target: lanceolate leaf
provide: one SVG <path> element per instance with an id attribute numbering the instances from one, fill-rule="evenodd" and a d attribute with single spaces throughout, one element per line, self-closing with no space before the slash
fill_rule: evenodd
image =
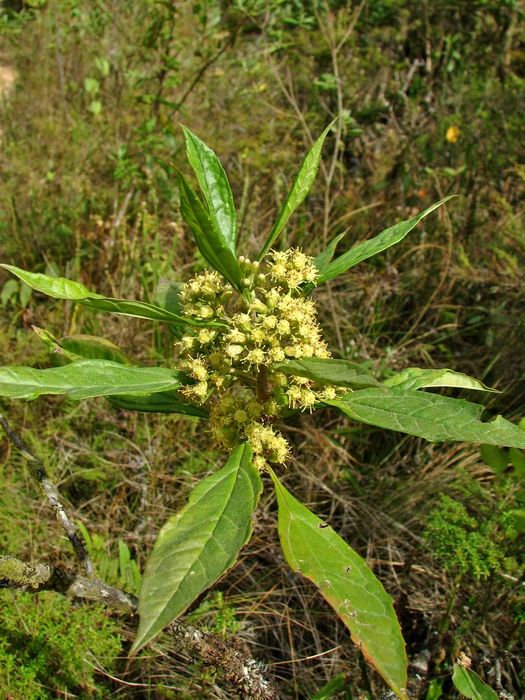
<path id="1" fill-rule="evenodd" d="M 110 341 L 104 338 L 90 335 L 79 334 L 77 335 L 65 336 L 58 341 L 61 347 L 69 352 L 77 354 L 85 359 L 93 359 L 108 360 L 121 364 L 131 366 L 140 366 L 139 362 L 125 353 L 117 346 Z"/>
<path id="2" fill-rule="evenodd" d="M 201 253 L 211 266 L 226 278 L 237 290 L 241 290 L 241 272 L 237 257 L 223 237 L 217 234 L 207 212 L 195 192 L 189 184 L 183 174 L 179 172 L 178 177 L 180 196 L 180 207 L 181 215 L 192 231 L 197 245 Z"/>
<path id="3" fill-rule="evenodd" d="M 156 305 L 175 314 L 180 315 L 181 311 L 180 301 L 179 297 L 183 287 L 183 283 L 171 281 L 163 277 L 161 277 L 155 290 L 154 299 Z"/>
<path id="4" fill-rule="evenodd" d="M 173 323 L 197 325 L 204 325 L 189 318 L 184 318 L 159 307 L 145 302 L 124 300 L 107 298 L 97 299 L 90 298 L 83 300 L 79 300 L 79 303 L 98 310 L 152 320 L 165 321 Z"/>
<path id="5" fill-rule="evenodd" d="M 14 266 L 5 264 L 0 264 L 0 266 L 16 275 L 20 279 L 34 289 L 57 299 L 64 299 L 78 301 L 89 298 L 98 299 L 103 299 L 103 296 L 89 291 L 85 286 L 80 283 L 60 277 L 51 277 L 45 274 L 28 272 Z"/>
<path id="6" fill-rule="evenodd" d="M 206 325 L 222 325 L 215 323 L 202 323 L 188 318 L 184 318 L 167 310 L 145 302 L 106 298 L 102 295 L 91 292 L 81 284 L 61 277 L 55 278 L 39 273 L 27 272 L 12 265 L 0 265 L 10 271 L 31 287 L 54 298 L 71 300 L 96 309 L 126 315 L 153 320 L 165 321 L 177 324 Z"/>
<path id="7" fill-rule="evenodd" d="M 447 369 L 441 369 L 435 370 L 431 369 L 411 368 L 407 368 L 384 382 L 385 386 L 406 390 L 435 387 L 449 387 L 476 390 L 481 390 L 490 392 L 499 393 L 498 391 L 488 387 L 478 380 L 469 376 Z"/>
<path id="8" fill-rule="evenodd" d="M 407 661 L 404 641 L 393 607 L 393 601 L 361 557 L 326 523 L 322 521 L 291 495 L 278 480 L 274 473 L 270 471 L 276 490 L 279 511 L 278 520 L 279 535 L 285 557 L 291 568 L 312 581 L 329 604 L 333 607 L 350 631 L 352 638 L 369 662 L 373 664 L 391 688 L 402 698 L 408 699 L 406 692 L 406 673 Z"/>
<path id="9" fill-rule="evenodd" d="M 51 360 L 56 366 L 62 366 L 83 359 L 97 359 L 108 360 L 130 366 L 140 366 L 140 363 L 129 356 L 108 340 L 100 337 L 80 334 L 71 336 L 67 336 L 58 340 L 48 332 L 33 326 L 33 329 L 46 344 L 49 348 Z"/>
<path id="10" fill-rule="evenodd" d="M 401 222 L 387 229 L 374 238 L 361 243 L 320 269 L 317 284 L 320 284 L 341 274 L 366 259 L 379 253 L 404 239 L 409 232 L 425 217 L 450 199 L 453 195 L 441 200 L 408 221 Z"/>
<path id="11" fill-rule="evenodd" d="M 476 673 L 465 667 L 455 664 L 452 679 L 457 690 L 463 695 L 471 700 L 499 700 L 498 694 L 487 685 Z"/>
<path id="12" fill-rule="evenodd" d="M 51 360 L 57 366 L 62 366 L 84 359 L 95 359 L 108 360 L 128 366 L 140 366 L 139 362 L 126 354 L 115 345 L 106 339 L 94 336 L 84 335 L 67 336 L 59 340 L 53 337 L 49 332 L 33 327 L 35 331 L 49 347 Z M 111 395 L 106 397 L 115 406 L 132 411 L 186 414 L 203 418 L 208 418 L 208 412 L 196 406 L 184 404 L 175 392 L 164 392 L 137 396 L 132 394 L 126 395 Z M 187 383 L 190 379 L 179 371 L 178 376 L 182 383 Z"/>
<path id="13" fill-rule="evenodd" d="M 500 416 L 489 422 L 481 423 L 480 418 L 483 407 L 463 400 L 417 391 L 404 391 L 393 388 L 386 395 L 378 389 L 367 389 L 348 394 L 340 400 L 324 401 L 326 405 L 333 406 L 342 413 L 356 420 L 372 425 L 418 436 L 434 442 L 450 440 L 454 441 L 473 442 L 514 447 L 525 449 L 525 432 Z"/>
<path id="14" fill-rule="evenodd" d="M 107 396 L 117 394 L 128 394 L 143 395 L 177 388 L 187 377 L 171 369 L 152 367 L 133 367 L 106 360 L 80 360 L 67 365 L 42 370 L 28 367 L 0 367 L 0 396 L 30 400 L 44 394 L 67 395 L 75 399 L 82 399 L 99 396 Z"/>
<path id="15" fill-rule="evenodd" d="M 190 130 L 183 126 L 188 159 L 194 170 L 207 205 L 210 219 L 218 237 L 222 237 L 224 242 L 234 256 L 236 255 L 236 240 L 237 226 L 236 215 L 232 192 L 226 175 L 219 160 L 213 151 L 207 146 L 194 134 Z"/>
<path id="16" fill-rule="evenodd" d="M 188 504 L 175 516 L 169 519 L 159 533 L 152 553 L 146 565 L 139 598 L 140 625 L 131 653 L 135 653 L 152 639 L 165 627 L 183 613 L 192 602 L 234 564 L 241 548 L 248 540 L 252 532 L 251 516 L 257 504 L 262 487 L 259 472 L 252 466 L 250 446 L 246 443 L 236 448 L 222 469 L 198 483 L 191 494 Z"/>
<path id="17" fill-rule="evenodd" d="M 143 412 L 173 413 L 189 415 L 207 419 L 210 415 L 202 408 L 188 404 L 181 403 L 180 399 L 172 393 L 161 392 L 143 396 L 125 395 L 116 395 L 107 397 L 110 402 L 114 405 L 125 410 Z"/>
<path id="18" fill-rule="evenodd" d="M 332 259 L 336 249 L 338 243 L 344 236 L 346 233 L 345 231 L 334 238 L 328 245 L 320 254 L 315 257 L 314 262 L 315 265 L 319 271 L 326 267 Z"/>
<path id="19" fill-rule="evenodd" d="M 345 360 L 340 360 L 329 358 L 304 358 L 296 360 L 289 360 L 272 364 L 272 369 L 298 376 L 309 378 L 317 383 L 327 385 L 333 385 L 355 389 L 361 389 L 371 387 L 382 387 L 381 383 L 376 380 L 368 369 L 357 363 Z"/>
<path id="20" fill-rule="evenodd" d="M 324 141 L 326 137 L 336 120 L 335 118 L 328 126 L 321 135 L 307 155 L 293 183 L 289 193 L 279 213 L 276 221 L 261 252 L 258 257 L 259 262 L 265 256 L 284 228 L 290 217 L 294 212 L 302 203 L 308 194 L 316 178 L 321 156 L 321 152 Z"/>

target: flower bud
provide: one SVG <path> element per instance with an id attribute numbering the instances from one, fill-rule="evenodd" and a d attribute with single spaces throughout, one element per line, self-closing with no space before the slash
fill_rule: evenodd
<path id="1" fill-rule="evenodd" d="M 244 344 L 246 341 L 246 335 L 234 327 L 228 334 L 228 338 L 232 343 L 239 344 Z"/>
<path id="2" fill-rule="evenodd" d="M 248 421 L 248 416 L 246 412 L 246 411 L 240 409 L 234 412 L 234 419 L 236 423 L 240 423 L 240 424 L 244 423 Z"/>
<path id="3" fill-rule="evenodd" d="M 219 302 L 222 306 L 223 305 L 227 303 L 231 297 L 233 293 L 233 290 L 225 290 L 219 297 Z"/>
<path id="4" fill-rule="evenodd" d="M 206 319 L 212 317 L 214 314 L 213 310 L 210 306 L 206 305 L 202 305 L 198 310 L 198 314 L 202 319 Z"/>
<path id="5" fill-rule="evenodd" d="M 234 358 L 238 357 L 244 350 L 244 346 L 235 344 L 231 344 L 226 347 L 226 354 L 233 359 Z"/>
<path id="6" fill-rule="evenodd" d="M 250 310 L 255 312 L 264 314 L 268 312 L 268 309 L 266 305 L 260 300 L 256 298 L 251 302 L 250 306 Z"/>

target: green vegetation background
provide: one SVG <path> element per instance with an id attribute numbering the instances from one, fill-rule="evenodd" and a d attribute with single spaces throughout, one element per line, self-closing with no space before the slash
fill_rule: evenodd
<path id="1" fill-rule="evenodd" d="M 214 0 L 177 2 L 150 0 L 6 0 L 0 10 L 2 107 L 0 117 L 0 255 L 3 261 L 37 271 L 68 276 L 111 296 L 149 300 L 160 276 L 183 281 L 204 267 L 179 216 L 174 167 L 187 171 L 180 123 L 184 123 L 216 150 L 228 173 L 240 215 L 240 245 L 248 254 L 260 247 L 304 153 L 334 115 L 341 116 L 342 138 L 334 158 L 335 135 L 328 136 L 318 183 L 286 231 L 286 242 L 314 255 L 335 235 L 346 233 L 338 248 L 342 251 L 449 194 L 458 195 L 439 216 L 430 217 L 398 247 L 359 266 L 315 295 L 333 355 L 363 362 L 381 377 L 410 365 L 448 367 L 476 376 L 504 393 L 486 400 L 487 414 L 501 412 L 516 420 L 523 416 L 525 357 L 524 285 L 525 101 L 525 9 L 522 0 L 368 0 L 360 6 L 334 0 Z M 297 418 L 286 433 L 296 452 L 285 478 L 289 487 L 332 525 L 363 555 L 395 599 L 411 658 L 428 649 L 432 656 L 423 698 L 456 698 L 448 673 L 458 651 L 465 651 L 490 685 L 521 697 L 525 694 L 523 533 L 509 512 L 522 506 L 524 466 L 515 454 L 482 455 L 476 446 L 435 445 L 357 425 L 327 413 L 321 418 Z M 197 478 L 215 468 L 219 454 L 198 420 L 127 413 L 95 399 L 81 403 L 45 398 L 26 405 L 15 401 L 1 408 L 48 465 L 74 518 L 82 524 L 103 577 L 136 591 L 138 576 L 160 526 L 184 501 Z M 0 590 L 0 698 L 8 700 L 68 697 L 224 698 L 218 678 L 161 640 L 133 664 L 125 659 L 136 624 L 89 606 L 47 595 L 20 595 Z M 346 633 L 311 588 L 288 571 L 278 553 L 274 503 L 267 496 L 258 515 L 254 537 L 238 565 L 192 615 L 192 620 L 238 639 L 277 676 L 285 698 L 308 698 L 339 673 L 346 673 L 345 688 L 336 697 L 380 697 L 382 683 L 362 666 Z M 111 318 L 35 295 L 1 272 L 0 362 L 46 366 L 46 350 L 31 330 L 33 323 L 59 336 L 79 332 L 103 335 L 147 363 L 172 358 L 172 340 L 165 328 L 125 318 Z M 0 552 L 71 566 L 71 552 L 18 457 L 4 439 L 0 444 Z"/>

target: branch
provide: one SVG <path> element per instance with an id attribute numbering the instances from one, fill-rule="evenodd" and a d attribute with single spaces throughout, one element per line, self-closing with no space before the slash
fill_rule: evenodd
<path id="1" fill-rule="evenodd" d="M 221 672 L 226 681 L 233 685 L 243 700 L 279 700 L 279 695 L 271 682 L 264 676 L 265 670 L 264 665 L 249 656 L 218 635 L 207 633 L 190 625 L 174 621 L 165 630 L 192 656 L 197 654 L 199 659 L 207 666 Z"/>
<path id="2" fill-rule="evenodd" d="M 279 696 L 269 680 L 264 677 L 265 667 L 218 635 L 207 633 L 193 626 L 180 622 L 173 622 L 165 630 L 190 656 L 199 658 L 203 664 L 222 674 L 226 681 L 234 686 L 244 700 L 279 700 Z M 61 568 L 36 562 L 26 563 L 13 557 L 0 556 L 0 588 L 17 588 L 32 592 L 51 590 L 64 594 L 104 604 L 121 613 L 135 614 L 138 604 L 138 599 L 95 578 L 86 578 L 72 574 Z"/>
<path id="3" fill-rule="evenodd" d="M 121 613 L 135 613 L 138 603 L 137 597 L 110 586 L 96 578 L 87 578 L 70 573 L 62 568 L 36 562 L 26 563 L 10 556 L 0 556 L 0 588 L 19 588 L 35 593 L 44 590 L 52 590 L 64 594 L 89 600 L 107 605 Z"/>
<path id="4" fill-rule="evenodd" d="M 20 436 L 12 429 L 4 416 L 0 412 L 0 423 L 8 438 L 19 450 L 28 463 L 29 471 L 55 512 L 56 517 L 64 530 L 74 549 L 79 560 L 83 566 L 88 578 L 96 578 L 96 572 L 83 542 L 77 534 L 60 501 L 59 495 L 53 483 L 48 477 L 44 463 L 38 458 L 34 456 Z"/>

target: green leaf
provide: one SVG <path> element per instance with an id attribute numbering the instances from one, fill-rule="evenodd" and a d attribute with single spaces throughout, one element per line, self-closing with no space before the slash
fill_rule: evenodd
<path id="1" fill-rule="evenodd" d="M 511 511 L 513 518 L 513 525 L 516 531 L 521 533 L 525 532 L 525 509 L 518 509 Z"/>
<path id="2" fill-rule="evenodd" d="M 183 283 L 170 281 L 165 278 L 160 278 L 154 294 L 154 300 L 156 305 L 172 313 L 179 315 L 181 314 L 180 297 L 180 293 L 184 287 Z M 180 341 L 184 333 L 184 328 L 180 325 L 169 323 L 168 328 Z"/>
<path id="3" fill-rule="evenodd" d="M 375 379 L 368 369 L 357 363 L 345 360 L 340 360 L 329 358 L 303 358 L 298 360 L 289 360 L 273 364 L 272 369 L 298 376 L 305 377 L 320 384 L 347 387 L 354 389 L 361 389 L 371 387 L 382 387 L 381 383 Z"/>
<path id="4" fill-rule="evenodd" d="M 351 632 L 351 637 L 368 661 L 372 663 L 388 684 L 400 697 L 406 699 L 407 663 L 404 640 L 393 607 L 393 601 L 361 557 L 329 526 L 296 500 L 279 481 L 271 469 L 270 474 L 276 489 L 278 508 L 278 530 L 285 558 L 293 570 L 311 580 Z"/>
<path id="5" fill-rule="evenodd" d="M 180 298 L 180 294 L 184 286 L 183 283 L 170 281 L 167 278 L 161 277 L 154 292 L 154 300 L 156 305 L 172 313 L 179 315 L 181 314 Z"/>
<path id="6" fill-rule="evenodd" d="M 509 455 L 505 450 L 492 444 L 483 444 L 481 447 L 480 452 L 482 460 L 494 471 L 499 474 L 502 474 L 507 468 L 509 464 Z"/>
<path id="7" fill-rule="evenodd" d="M 180 400 L 174 393 L 161 392 L 142 396 L 124 395 L 114 395 L 106 397 L 116 407 L 131 411 L 146 412 L 169 413 L 183 414 L 203 418 L 208 418 L 209 414 L 205 409 L 189 404 L 184 404 Z"/>
<path id="8" fill-rule="evenodd" d="M 90 297 L 86 299 L 77 300 L 82 304 L 90 307 L 99 310 L 151 320 L 164 321 L 182 325 L 184 324 L 195 325 L 221 325 L 219 324 L 209 323 L 205 324 L 189 318 L 182 317 L 167 310 L 145 302 L 105 298 L 104 297 L 95 299 Z"/>
<path id="9" fill-rule="evenodd" d="M 258 257 L 259 262 L 264 257 L 275 242 L 293 213 L 302 203 L 308 194 L 316 178 L 320 162 L 322 146 L 326 137 L 337 119 L 336 117 L 323 132 L 305 158 L 288 194 L 286 199 L 281 208 L 276 221 Z"/>
<path id="10" fill-rule="evenodd" d="M 237 224 L 235 207 L 232 192 L 227 177 L 219 160 L 213 151 L 188 129 L 183 126 L 185 140 L 188 159 L 194 170 L 207 205 L 210 218 L 217 235 L 221 237 L 235 258 L 236 256 L 236 246 Z"/>
<path id="11" fill-rule="evenodd" d="M 101 337 L 82 334 L 66 336 L 58 341 L 61 347 L 68 352 L 76 354 L 85 359 L 95 359 L 108 360 L 121 364 L 131 366 L 140 366 L 139 362 L 125 353 L 117 346 L 110 341 Z"/>
<path id="12" fill-rule="evenodd" d="M 25 309 L 28 305 L 32 297 L 33 292 L 32 288 L 28 285 L 26 283 L 22 282 L 20 286 L 19 298 L 21 306 Z"/>
<path id="13" fill-rule="evenodd" d="M 43 394 L 67 395 L 74 399 L 82 399 L 99 396 L 107 396 L 117 394 L 127 394 L 144 395 L 178 387 L 187 377 L 167 368 L 153 367 L 132 367 L 106 360 L 80 360 L 66 365 L 42 370 L 29 367 L 4 366 L 0 368 L 0 396 L 12 398 L 31 400 Z"/>
<path id="14" fill-rule="evenodd" d="M 449 200 L 454 194 L 434 204 L 410 220 L 398 223 L 382 232 L 377 236 L 371 239 L 358 244 L 353 248 L 322 268 L 319 272 L 317 284 L 320 284 L 341 274 L 366 259 L 398 243 L 425 217 L 440 206 Z"/>
<path id="15" fill-rule="evenodd" d="M 328 683 L 319 690 L 315 695 L 310 698 L 310 700 L 330 700 L 337 693 L 344 689 L 346 682 L 346 677 L 345 673 L 341 673 L 335 677 Z"/>
<path id="16" fill-rule="evenodd" d="M 259 473 L 253 466 L 251 460 L 252 455 L 250 446 L 246 443 L 236 448 L 222 469 L 201 481 L 195 486 L 188 503 L 179 513 L 168 520 L 159 533 L 152 553 L 146 564 L 139 600 L 140 625 L 130 653 L 135 653 L 186 610 L 191 603 L 234 564 L 241 548 L 249 539 L 252 529 L 251 517 L 263 488 Z"/>
<path id="17" fill-rule="evenodd" d="M 521 448 L 525 448 L 525 434 L 520 428 L 499 416 L 491 422 L 482 423 L 479 418 L 484 407 L 463 400 L 417 391 L 404 391 L 392 388 L 387 395 L 376 389 L 364 389 L 347 395 L 339 400 L 324 401 L 324 404 L 335 407 L 342 413 L 358 421 L 424 438 L 430 441 L 441 441 L 452 440 L 510 446 Z"/>
<path id="18" fill-rule="evenodd" d="M 314 260 L 314 264 L 319 271 L 328 265 L 331 261 L 335 252 L 337 245 L 342 238 L 346 235 L 346 231 L 345 231 L 334 238 L 328 245 L 320 254 L 316 256 Z"/>
<path id="19" fill-rule="evenodd" d="M 56 366 L 62 366 L 78 360 L 82 359 L 80 355 L 70 352 L 61 347 L 57 339 L 47 330 L 32 326 L 32 329 L 44 343 L 48 347 L 52 363 Z"/>
<path id="20" fill-rule="evenodd" d="M 97 299 L 103 299 L 103 296 L 89 291 L 85 286 L 80 283 L 72 281 L 62 277 L 52 277 L 39 273 L 34 273 L 26 271 L 11 265 L 4 264 L 0 264 L 0 266 L 14 274 L 32 288 L 48 295 L 54 298 L 77 301 L 90 298 Z"/>
<path id="21" fill-rule="evenodd" d="M 511 448 L 509 451 L 509 457 L 516 473 L 520 478 L 525 478 L 525 455 L 520 451 L 515 448 Z"/>
<path id="22" fill-rule="evenodd" d="M 457 690 L 463 695 L 471 700 L 499 700 L 497 693 L 488 686 L 476 673 L 465 667 L 455 664 L 452 680 Z"/>
<path id="23" fill-rule="evenodd" d="M 184 318 L 167 310 L 145 302 L 107 298 L 102 295 L 91 292 L 81 284 L 61 277 L 57 278 L 42 274 L 29 272 L 10 265 L 0 265 L 17 276 L 33 289 L 46 294 L 54 298 L 72 300 L 95 309 L 152 320 L 165 321 L 177 324 L 220 326 L 220 323 L 209 323 L 201 322 L 188 318 Z"/>
<path id="24" fill-rule="evenodd" d="M 180 196 L 180 207 L 181 215 L 192 231 L 198 248 L 208 263 L 235 287 L 238 291 L 242 291 L 241 286 L 242 273 L 236 256 L 222 236 L 217 233 L 207 212 L 195 192 L 189 184 L 183 174 L 179 170 L 178 177 Z"/>
<path id="25" fill-rule="evenodd" d="M 489 392 L 500 393 L 496 390 L 488 387 L 478 380 L 467 375 L 447 369 L 439 369 L 437 370 L 412 367 L 413 368 L 407 368 L 385 381 L 384 385 L 388 387 L 395 387 L 399 389 L 408 390 L 433 387 L 448 387 L 487 391 Z"/>
<path id="26" fill-rule="evenodd" d="M 57 366 L 62 366 L 81 359 L 102 359 L 130 366 L 140 366 L 139 362 L 130 357 L 110 341 L 105 338 L 81 334 L 65 337 L 59 340 L 47 331 L 33 326 L 32 328 L 49 348 L 52 362 Z"/>
<path id="27" fill-rule="evenodd" d="M 17 295 L 19 291 L 19 283 L 17 280 L 9 279 L 3 286 L 2 291 L 0 296 L 2 307 L 5 307 L 11 298 Z"/>

